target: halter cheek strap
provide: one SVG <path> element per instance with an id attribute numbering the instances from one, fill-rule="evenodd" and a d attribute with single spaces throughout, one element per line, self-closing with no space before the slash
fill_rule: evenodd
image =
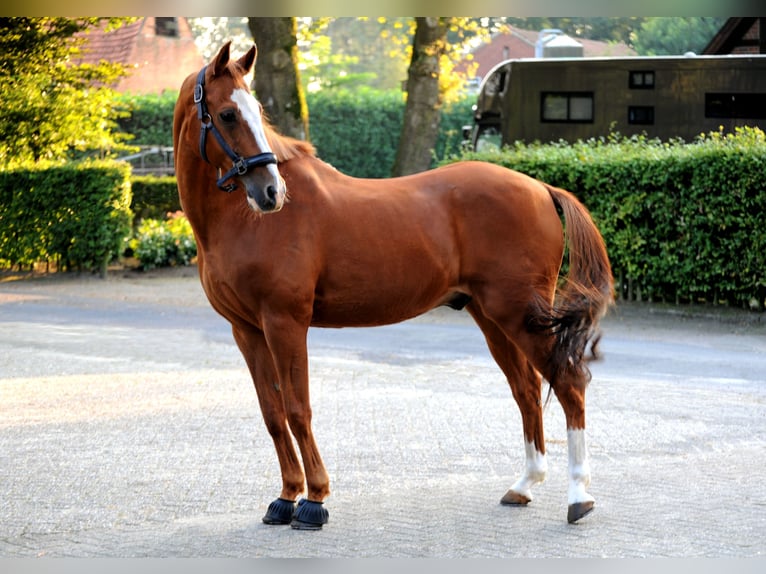
<path id="1" fill-rule="evenodd" d="M 217 186 L 224 191 L 230 192 L 236 189 L 236 184 L 232 183 L 227 185 L 224 183 L 236 175 L 244 175 L 251 169 L 272 164 L 277 164 L 276 156 L 270 152 L 265 152 L 246 158 L 242 157 L 235 153 L 227 143 L 218 129 L 214 125 L 206 104 L 204 91 L 206 66 L 201 69 L 198 75 L 194 90 L 194 102 L 197 108 L 197 116 L 201 125 L 199 148 L 202 159 L 210 163 L 206 153 L 207 132 L 211 131 L 222 149 L 233 162 L 233 167 L 222 176 L 217 179 Z"/>

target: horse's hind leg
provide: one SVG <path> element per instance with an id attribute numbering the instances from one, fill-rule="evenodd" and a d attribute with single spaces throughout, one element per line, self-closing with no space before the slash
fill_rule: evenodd
<path id="1" fill-rule="evenodd" d="M 491 349 L 496 346 L 500 351 L 492 350 L 493 355 L 504 370 L 502 358 L 504 353 L 503 344 L 519 350 L 526 357 L 527 363 L 516 359 L 516 365 L 521 364 L 542 374 L 548 381 L 555 380 L 552 388 L 565 413 L 567 428 L 569 465 L 568 510 L 568 522 L 574 523 L 590 512 L 594 506 L 594 499 L 586 490 L 590 483 L 590 473 L 585 436 L 585 395 L 586 381 L 582 373 L 573 368 L 564 369 L 557 377 L 551 371 L 550 357 L 557 340 L 553 334 L 542 332 L 532 332 L 526 327 L 525 318 L 529 308 L 521 307 L 514 309 L 499 307 L 502 312 L 493 314 L 495 321 L 484 318 L 491 314 L 483 310 L 477 311 L 475 298 L 469 308 L 487 337 Z M 529 420 L 540 418 L 540 435 L 542 439 L 542 420 L 539 389 L 536 395 L 514 392 L 522 412 L 536 413 Z M 525 477 L 534 480 L 534 473 L 529 470 L 509 492 L 510 498 L 514 497 L 513 492 L 523 489 Z M 527 442 L 527 460 L 534 459 L 538 453 L 544 453 L 544 445 L 534 451 Z M 538 409 L 532 410 L 530 404 L 532 395 L 538 400 Z M 513 380 L 525 380 L 521 377 L 513 379 L 509 376 L 513 388 Z M 529 431 L 525 420 L 525 438 Z M 511 342 L 503 343 L 502 337 L 506 338 Z M 517 365 L 516 371 L 524 373 Z M 526 388 L 531 388 L 531 383 L 527 383 Z"/>
<path id="2" fill-rule="evenodd" d="M 271 503 L 262 521 L 268 524 L 289 524 L 293 517 L 296 498 L 304 491 L 304 476 L 301 465 L 293 445 L 282 397 L 278 388 L 277 378 L 272 358 L 267 346 L 263 333 L 253 328 L 233 327 L 232 331 L 236 342 L 246 361 L 254 383 L 265 425 L 275 445 L 282 477 L 282 490 L 278 499 Z"/>
<path id="3" fill-rule="evenodd" d="M 561 377 L 553 388 L 566 416 L 567 428 L 568 458 L 569 485 L 568 492 L 568 522 L 572 524 L 593 510 L 594 504 L 594 499 L 586 490 L 590 483 L 590 469 L 585 434 L 585 384 L 574 377 Z"/>
<path id="4" fill-rule="evenodd" d="M 476 305 L 469 305 L 468 309 L 485 335 L 491 354 L 505 375 L 522 416 L 526 461 L 524 472 L 501 499 L 501 503 L 507 505 L 525 505 L 532 500 L 531 488 L 536 484 L 543 482 L 547 473 L 541 401 L 541 378 L 517 346 L 507 338 L 504 334 L 493 322 L 483 315 Z"/>
<path id="5" fill-rule="evenodd" d="M 567 429 L 569 486 L 568 491 L 568 522 L 574 523 L 594 509 L 594 499 L 586 490 L 590 483 L 590 470 L 585 435 L 585 393 L 587 382 L 586 375 L 570 365 L 556 376 L 544 371 L 551 368 L 548 358 L 556 341 L 552 334 L 532 333 L 522 329 L 517 331 L 515 340 L 534 364 L 539 368 L 548 381 L 554 380 L 552 388 L 565 414 Z"/>

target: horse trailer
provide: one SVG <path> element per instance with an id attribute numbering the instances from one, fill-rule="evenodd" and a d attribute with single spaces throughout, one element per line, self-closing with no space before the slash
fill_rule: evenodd
<path id="1" fill-rule="evenodd" d="M 766 130 L 766 56 L 752 55 L 702 56 L 688 55 L 676 57 L 576 58 L 528 59 L 506 60 L 494 67 L 483 80 L 474 113 L 474 124 L 465 128 L 464 135 L 472 149 L 480 150 L 486 146 L 501 146 L 518 141 L 527 142 L 578 141 L 616 132 L 624 136 L 640 135 L 663 140 L 680 138 L 689 142 L 701 134 L 722 129 L 729 132 L 740 126 L 754 126 Z"/>

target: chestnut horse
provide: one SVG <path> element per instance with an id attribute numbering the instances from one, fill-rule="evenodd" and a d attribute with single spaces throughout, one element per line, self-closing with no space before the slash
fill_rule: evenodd
<path id="1" fill-rule="evenodd" d="M 378 326 L 407 320 L 442 305 L 467 309 L 483 332 L 490 351 L 508 381 L 522 415 L 526 468 L 500 501 L 508 505 L 526 505 L 532 499 L 531 488 L 545 478 L 547 467 L 542 417 L 541 376 L 548 381 L 566 416 L 569 461 L 568 522 L 576 522 L 593 508 L 594 499 L 587 491 L 590 475 L 585 438 L 585 389 L 590 376 L 587 364 L 598 337 L 598 323 L 612 301 L 612 275 L 604 243 L 586 208 L 571 194 L 510 170 L 484 162 L 460 162 L 411 176 L 376 180 L 347 177 L 316 157 L 311 144 L 281 136 L 268 125 L 243 76 L 254 66 L 256 46 L 235 62 L 226 43 L 211 63 L 184 80 L 174 112 L 175 168 L 182 207 L 195 233 L 201 282 L 212 307 L 231 323 L 234 337 L 252 375 L 264 421 L 276 448 L 283 488 L 262 519 L 269 524 L 290 524 L 297 529 L 320 529 L 329 516 L 322 504 L 330 492 L 329 477 L 312 434 L 307 345 L 308 327 Z M 569 274 L 558 283 L 566 243 L 568 248 Z"/>

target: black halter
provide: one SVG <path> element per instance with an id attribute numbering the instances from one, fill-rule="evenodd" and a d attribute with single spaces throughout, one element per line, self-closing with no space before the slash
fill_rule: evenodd
<path id="1" fill-rule="evenodd" d="M 230 192 L 236 189 L 236 184 L 223 185 L 226 181 L 237 175 L 244 175 L 251 169 L 271 164 L 277 164 L 276 156 L 270 152 L 266 152 L 247 158 L 243 158 L 235 153 L 227 143 L 213 123 L 206 104 L 204 90 L 206 66 L 201 69 L 198 75 L 194 91 L 194 102 L 197 107 L 197 114 L 201 124 L 200 143 L 200 153 L 202 158 L 209 163 L 205 148 L 207 132 L 211 131 L 223 150 L 233 162 L 233 167 L 221 177 L 217 178 L 217 185 L 222 191 Z"/>

